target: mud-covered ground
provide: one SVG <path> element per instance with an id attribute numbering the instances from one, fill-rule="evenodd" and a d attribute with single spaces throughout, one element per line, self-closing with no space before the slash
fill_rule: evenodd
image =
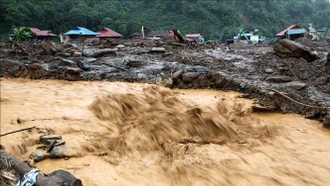
<path id="1" fill-rule="evenodd" d="M 28 77 L 34 79 L 41 79 L 45 78 L 75 80 L 98 80 L 155 83 L 174 88 L 210 88 L 224 90 L 234 90 L 246 93 L 246 97 L 255 98 L 255 110 L 278 111 L 298 113 L 310 118 L 317 119 L 323 122 L 325 127 L 330 125 L 330 88 L 329 84 L 330 76 L 330 68 L 327 62 L 327 54 L 330 50 L 327 41 L 312 41 L 301 38 L 298 42 L 308 47 L 319 57 L 314 60 L 309 60 L 302 55 L 293 57 L 289 55 L 281 58 L 276 55 L 273 49 L 273 44 L 266 43 L 253 46 L 240 43 L 228 46 L 223 44 L 210 43 L 200 44 L 193 43 L 185 44 L 179 43 L 174 40 L 110 40 L 92 41 L 81 43 L 54 44 L 49 42 L 45 42 L 34 44 L 22 44 L 18 46 L 2 45 L 0 49 L 0 77 Z"/>

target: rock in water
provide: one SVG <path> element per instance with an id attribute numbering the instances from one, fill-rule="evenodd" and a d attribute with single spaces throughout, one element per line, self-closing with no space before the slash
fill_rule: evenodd
<path id="1" fill-rule="evenodd" d="M 158 73 L 156 80 L 156 84 L 162 86 L 167 87 L 171 88 L 169 87 L 172 87 L 173 83 L 173 80 L 169 77 L 162 73 L 160 73 L 159 75 Z"/>
<path id="2" fill-rule="evenodd" d="M 310 62 L 316 60 L 314 59 L 319 59 L 319 56 L 308 47 L 287 39 L 282 39 L 284 40 L 280 40 L 277 44 L 274 45 L 274 50 L 276 55 L 282 58 L 292 57 L 297 58 L 303 57 L 306 61 Z"/>
<path id="3" fill-rule="evenodd" d="M 46 159 L 46 155 L 43 151 L 39 150 L 36 150 L 32 152 L 30 156 L 35 162 L 38 162 L 42 160 Z"/>

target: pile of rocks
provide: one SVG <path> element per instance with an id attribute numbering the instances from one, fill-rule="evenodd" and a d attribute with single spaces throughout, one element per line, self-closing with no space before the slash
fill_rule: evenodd
<path id="1" fill-rule="evenodd" d="M 45 130 L 40 130 L 39 132 L 44 134 L 42 135 L 41 135 L 39 140 L 38 143 L 37 149 L 31 153 L 30 158 L 35 161 L 33 162 L 38 162 L 48 158 L 63 158 L 67 159 L 70 155 L 66 153 L 66 149 L 65 142 L 60 135 L 56 135 L 52 134 Z"/>

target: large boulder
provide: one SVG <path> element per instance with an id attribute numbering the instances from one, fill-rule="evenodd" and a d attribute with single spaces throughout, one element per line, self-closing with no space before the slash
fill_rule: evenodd
<path id="1" fill-rule="evenodd" d="M 38 162 L 47 158 L 47 156 L 44 151 L 40 150 L 36 150 L 32 152 L 30 156 L 35 162 Z"/>
<path id="2" fill-rule="evenodd" d="M 281 40 L 275 44 L 273 49 L 274 49 L 276 55 L 282 58 L 294 57 L 295 58 L 303 58 L 307 61 L 310 62 L 316 60 L 314 59 L 319 59 L 319 56 L 313 51 L 308 47 L 293 41 L 286 39 Z"/>
<path id="3" fill-rule="evenodd" d="M 85 48 L 87 49 L 83 49 L 82 54 L 83 56 L 90 57 L 100 57 L 108 55 L 116 55 L 117 53 L 116 54 L 117 49 L 106 48 L 104 49 L 95 49 Z"/>
<path id="4" fill-rule="evenodd" d="M 57 45 L 56 47 L 56 44 L 50 41 L 46 40 L 47 41 L 42 41 L 40 45 L 41 49 L 42 47 L 42 51 L 41 53 L 45 55 L 53 55 L 57 52 L 61 50 L 60 49 Z"/>
<path id="5" fill-rule="evenodd" d="M 184 73 L 182 76 L 183 82 L 187 83 L 191 83 L 201 75 L 201 73 L 197 72 L 186 72 L 188 73 Z"/>
<path id="6" fill-rule="evenodd" d="M 162 86 L 171 88 L 173 84 L 173 79 L 172 81 L 171 77 L 164 75 L 166 74 L 161 73 L 159 75 L 158 73 L 156 80 L 156 84 Z"/>
<path id="7" fill-rule="evenodd" d="M 77 65 L 77 63 L 69 59 L 61 58 L 60 60 L 62 61 L 58 64 L 61 66 L 67 66 L 76 67 Z"/>

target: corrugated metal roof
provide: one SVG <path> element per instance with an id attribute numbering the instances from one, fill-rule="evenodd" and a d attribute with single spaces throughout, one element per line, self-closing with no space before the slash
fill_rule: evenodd
<path id="1" fill-rule="evenodd" d="M 83 27 L 78 27 L 78 26 L 73 29 L 63 34 L 66 35 L 85 35 L 96 36 L 97 34 L 97 33 L 92 31 L 88 29 Z"/>
<path id="2" fill-rule="evenodd" d="M 306 30 L 304 29 L 291 29 L 293 30 L 288 30 L 287 34 L 290 35 L 301 34 L 305 34 L 306 32 Z"/>
<path id="3" fill-rule="evenodd" d="M 109 28 L 105 28 L 107 27 L 103 28 L 98 31 L 98 36 L 96 37 L 118 37 L 116 38 L 120 37 L 123 37 L 123 35 L 118 33 L 114 31 Z"/>
<path id="4" fill-rule="evenodd" d="M 285 35 L 285 33 L 289 30 L 296 29 L 300 29 L 304 28 L 299 25 L 295 24 L 290 26 L 289 27 L 282 31 L 276 34 L 277 37 L 281 37 Z"/>
<path id="5" fill-rule="evenodd" d="M 53 37 L 56 36 L 56 35 L 52 33 L 48 30 L 41 30 L 37 28 L 30 27 L 31 32 L 32 32 L 38 36 L 49 36 Z"/>

